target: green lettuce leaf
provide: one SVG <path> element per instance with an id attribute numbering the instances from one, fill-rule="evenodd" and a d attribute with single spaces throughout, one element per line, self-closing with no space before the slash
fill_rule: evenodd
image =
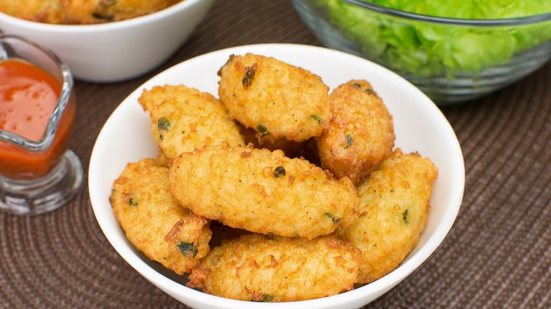
<path id="1" fill-rule="evenodd" d="M 341 0 L 313 0 L 328 16 L 331 22 L 340 29 L 344 35 L 359 45 L 362 53 L 368 57 L 402 73 L 424 76 L 444 75 L 449 76 L 459 73 L 475 73 L 489 67 L 508 63 L 515 54 L 534 47 L 551 39 L 551 21 L 536 24 L 517 26 L 482 27 L 449 25 L 415 21 L 381 14 L 349 4 Z M 443 17 L 469 19 L 493 19 L 510 18 L 535 15 L 551 11 L 551 0 L 448 0 L 444 1 L 424 0 L 370 0 L 375 4 L 415 13 Z"/>

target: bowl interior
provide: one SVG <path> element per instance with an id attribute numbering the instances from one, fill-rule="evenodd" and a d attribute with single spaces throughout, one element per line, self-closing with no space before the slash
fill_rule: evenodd
<path id="1" fill-rule="evenodd" d="M 157 75 L 138 88 L 121 103 L 105 124 L 94 146 L 89 168 L 89 191 L 93 209 L 97 220 L 106 237 L 118 253 L 134 268 L 150 281 L 169 294 L 188 305 L 215 308 L 254 308 L 276 305 L 245 302 L 225 299 L 196 291 L 183 286 L 180 281 L 141 256 L 127 241 L 114 216 L 108 200 L 112 185 L 127 163 L 157 155 L 157 149 L 151 137 L 149 119 L 138 104 L 137 100 L 143 89 L 148 89 L 155 85 L 172 84 L 184 84 L 216 95 L 218 78 L 216 72 L 226 61 L 230 54 L 242 54 L 250 52 L 271 56 L 309 70 L 320 76 L 331 89 L 351 79 L 365 79 L 370 81 L 374 88 L 383 99 L 393 117 L 396 135 L 395 145 L 406 152 L 417 151 L 422 155 L 430 157 L 440 170 L 436 181 L 431 201 L 431 210 L 427 225 L 417 246 L 400 267 L 381 279 L 358 289 L 327 298 L 300 302 L 282 303 L 284 308 L 325 308 L 336 307 L 343 308 L 360 306 L 374 299 L 401 281 L 421 264 L 439 245 L 451 227 L 460 207 L 464 185 L 464 164 L 460 147 L 452 128 L 435 104 L 419 90 L 402 78 L 388 70 L 367 60 L 341 52 L 318 47 L 286 44 L 263 44 L 237 47 L 214 52 L 188 60 Z"/>

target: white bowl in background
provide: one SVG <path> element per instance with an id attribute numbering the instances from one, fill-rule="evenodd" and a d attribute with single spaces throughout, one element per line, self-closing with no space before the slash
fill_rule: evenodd
<path id="1" fill-rule="evenodd" d="M 385 68 L 362 58 L 341 52 L 318 47 L 287 44 L 263 44 L 230 48 L 206 54 L 183 62 L 157 75 L 139 87 L 121 103 L 106 122 L 98 137 L 92 152 L 89 168 L 89 191 L 94 213 L 103 232 L 116 251 L 137 271 L 156 286 L 181 302 L 196 308 L 305 308 L 355 308 L 360 307 L 375 299 L 399 283 L 422 264 L 434 251 L 442 241 L 450 229 L 460 208 L 464 187 L 464 163 L 459 143 L 452 128 L 442 113 L 430 99 L 406 80 Z M 127 163 L 157 155 L 157 149 L 151 136 L 149 118 L 136 101 L 143 91 L 156 85 L 173 84 L 184 84 L 213 94 L 217 94 L 218 70 L 232 54 L 243 54 L 248 52 L 268 55 L 309 70 L 322 77 L 325 83 L 332 88 L 351 79 L 368 79 L 382 98 L 393 116 L 396 135 L 396 146 L 407 152 L 416 151 L 431 158 L 440 171 L 434 186 L 428 222 L 417 246 L 399 267 L 379 280 L 362 287 L 334 296 L 305 301 L 278 303 L 261 303 L 232 300 L 203 293 L 184 286 L 176 276 L 143 257 L 127 240 L 115 218 L 108 200 L 113 182 L 119 175 Z"/>
<path id="2" fill-rule="evenodd" d="M 0 12 L 0 31 L 6 34 L 12 34 L 22 36 L 40 44 L 54 51 L 69 67 L 75 77 L 82 80 L 98 82 L 111 82 L 125 80 L 144 74 L 159 65 L 177 50 L 188 38 L 199 23 L 206 15 L 215 0 L 185 0 L 162 10 L 146 15 L 126 20 L 101 24 L 85 25 L 62 25 L 41 23 L 25 20 L 7 15 Z"/>

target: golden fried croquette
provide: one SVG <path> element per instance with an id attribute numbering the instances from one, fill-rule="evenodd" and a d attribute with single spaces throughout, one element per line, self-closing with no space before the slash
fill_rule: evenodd
<path id="1" fill-rule="evenodd" d="M 60 0 L 19 0 L 15 1 L 3 0 L 0 3 L 0 12 L 19 18 L 38 22 L 53 23 L 62 23 L 64 20 L 64 14 L 62 5 Z"/>
<path id="2" fill-rule="evenodd" d="M 110 200 L 115 215 L 128 240 L 149 259 L 156 261 L 178 274 L 188 272 L 199 263 L 199 259 L 205 256 L 209 250 L 209 242 L 211 235 L 207 219 L 197 216 L 187 209 L 181 207 L 169 192 L 168 169 L 158 165 L 153 159 L 145 159 L 135 163 L 129 163 L 119 177 L 114 183 Z"/>
<path id="3" fill-rule="evenodd" d="M 348 176 L 357 186 L 384 158 L 389 156 L 392 151 L 395 139 L 392 118 L 382 101 L 367 81 L 361 80 L 351 80 L 335 89 L 330 96 L 330 103 L 333 115 L 327 130 L 317 139 L 317 143 L 322 166 L 330 170 L 338 177 Z"/>
<path id="4" fill-rule="evenodd" d="M 171 160 L 177 157 L 184 152 L 189 152 L 205 146 L 226 143 L 230 146 L 244 145 L 244 141 L 235 122 L 231 119 L 220 102 L 211 95 L 182 85 L 176 86 L 167 85 L 163 86 L 156 86 L 149 90 L 144 90 L 139 101 L 144 110 L 149 113 L 152 124 L 152 132 L 154 140 L 167 158 Z"/>
<path id="5" fill-rule="evenodd" d="M 124 20 L 152 13 L 158 11 L 181 1 L 182 0 L 30 0 L 6 1 L 0 1 L 0 12 L 2 12 L 16 17 L 33 21 L 56 24 L 92 24 Z"/>
<path id="6" fill-rule="evenodd" d="M 189 153 L 184 153 L 174 161 L 170 169 L 169 177 L 173 196 L 197 214 L 218 221 L 229 226 L 263 234 L 271 234 L 288 237 L 298 237 L 311 238 L 332 233 L 340 224 L 349 225 L 357 215 L 356 211 L 359 201 L 356 190 L 349 179 L 335 180 L 322 169 L 301 158 L 292 159 L 285 157 L 282 151 L 278 150 L 272 152 L 266 149 L 257 149 L 239 146 L 231 148 L 221 145 L 215 147 L 209 147 Z"/>
<path id="7" fill-rule="evenodd" d="M 270 302 L 306 300 L 328 296 L 352 289 L 357 277 L 360 260 L 360 252 L 348 243 L 330 236 L 317 238 L 312 240 L 285 238 L 269 238 L 258 235 L 247 235 L 225 243 L 221 246 L 213 249 L 201 262 L 200 266 L 192 271 L 188 285 L 198 287 L 211 294 L 234 299 Z"/>
<path id="8" fill-rule="evenodd" d="M 380 165 L 378 170 L 374 171 L 360 186 L 358 190 L 360 197 L 360 217 L 344 234 L 349 241 L 362 252 L 362 261 L 358 283 L 369 283 L 385 275 L 397 267 L 415 246 L 425 225 L 429 210 L 429 203 L 433 182 L 437 176 L 437 169 L 432 162 L 416 153 L 412 154 L 404 154 L 398 149 Z"/>
<path id="9" fill-rule="evenodd" d="M 315 136 L 319 136 L 327 125 L 331 116 L 328 98 L 328 88 L 322 81 L 320 77 L 302 68 L 296 67 L 273 58 L 249 53 L 243 56 L 231 56 L 227 63 L 220 69 L 219 98 L 227 109 L 232 117 L 247 127 L 254 129 L 264 138 L 284 139 L 300 142 Z"/>

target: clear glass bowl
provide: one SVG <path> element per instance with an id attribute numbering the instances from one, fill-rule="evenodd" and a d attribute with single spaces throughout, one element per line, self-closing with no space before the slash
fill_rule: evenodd
<path id="1" fill-rule="evenodd" d="M 67 66 L 52 52 L 26 39 L 16 36 L 0 34 L 0 62 L 12 59 L 22 60 L 35 66 L 49 73 L 60 84 L 60 91 L 55 106 L 48 119 L 46 127 L 42 136 L 39 140 L 32 140 L 10 131 L 0 129 L 0 209 L 14 214 L 29 215 L 37 215 L 56 209 L 65 204 L 77 193 L 82 183 L 83 176 L 82 167 L 79 159 L 68 147 L 70 134 L 74 120 L 76 105 L 73 87 L 73 78 Z M 23 126 L 27 124 L 18 124 Z"/>
<path id="2" fill-rule="evenodd" d="M 293 5 L 305 23 L 325 46 L 361 56 L 378 63 L 400 74 L 422 90 L 440 105 L 452 104 L 481 97 L 516 81 L 542 66 L 551 56 L 551 12 L 540 15 L 507 19 L 477 20 L 455 19 L 416 14 L 397 10 L 358 0 L 293 0 Z"/>

